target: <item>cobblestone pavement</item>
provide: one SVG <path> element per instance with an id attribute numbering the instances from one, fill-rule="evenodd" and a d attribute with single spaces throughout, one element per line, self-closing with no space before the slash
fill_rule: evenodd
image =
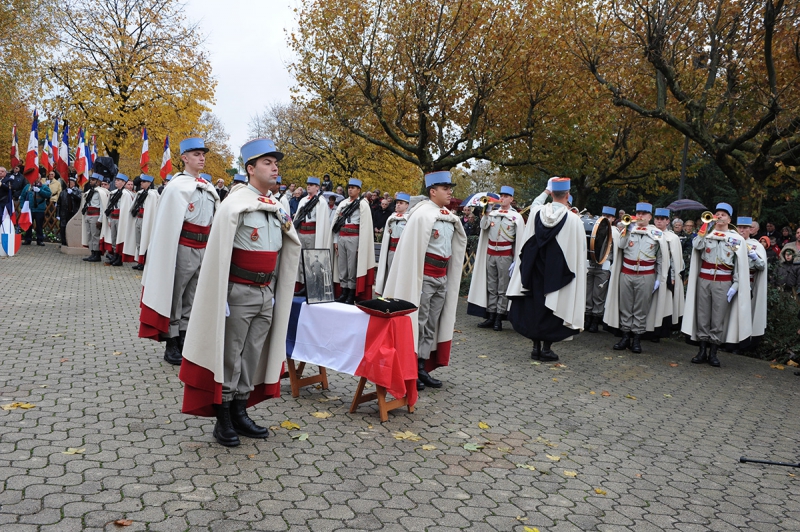
<path id="1" fill-rule="evenodd" d="M 0 531 L 138 530 L 317 530 L 499 530 L 503 531 L 634 530 L 800 530 L 800 470 L 738 463 L 739 456 L 798 462 L 800 423 L 796 414 L 799 378 L 755 360 L 723 353 L 721 369 L 689 365 L 693 349 L 677 341 L 644 344 L 645 354 L 616 353 L 610 334 L 583 334 L 576 341 L 557 345 L 563 366 L 531 363 L 529 342 L 510 330 L 499 333 L 474 328 L 478 320 L 459 312 L 451 367 L 436 371 L 446 386 L 422 392 L 415 414 L 398 409 L 381 425 L 375 404 L 363 404 L 355 414 L 347 413 L 357 379 L 333 373 L 328 391 L 308 388 L 295 400 L 284 382 L 282 398 L 257 405 L 253 418 L 277 428 L 267 441 L 244 439 L 241 447 L 229 449 L 213 443 L 213 420 L 180 414 L 182 391 L 176 368 L 163 363 L 161 347 L 136 337 L 140 275 L 132 270 L 85 263 L 50 246 L 24 248 L 15 259 L 0 259 L 3 327 L 0 333 L 0 404 L 31 403 L 34 408 L 0 410 Z M 410 431 L 422 437 L 419 441 L 397 440 L 395 431 Z M 278 426 L 289 419 L 301 427 L 291 432 Z M 319 410 L 334 414 L 326 420 L 310 415 Z M 125 528 L 113 523 L 122 518 L 133 522 Z M 68 448 L 86 450 L 66 455 Z"/>

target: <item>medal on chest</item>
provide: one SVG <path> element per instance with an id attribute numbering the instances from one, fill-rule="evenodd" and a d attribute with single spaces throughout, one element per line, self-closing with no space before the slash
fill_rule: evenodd
<path id="1" fill-rule="evenodd" d="M 711 252 L 711 248 L 708 248 L 708 246 L 705 250 L 705 251 L 707 254 Z"/>
<path id="2" fill-rule="evenodd" d="M 634 247 L 634 242 L 632 241 L 630 241 L 628 245 L 630 246 L 628 247 Z"/>
<path id="3" fill-rule="evenodd" d="M 193 212 L 195 210 L 195 206 L 194 203 L 189 203 L 188 206 L 188 210 L 189 212 Z"/>
<path id="4" fill-rule="evenodd" d="M 257 200 L 268 205 L 272 205 L 275 203 L 273 199 L 269 197 L 265 196 L 259 196 Z"/>
<path id="5" fill-rule="evenodd" d="M 440 235 L 439 232 L 438 228 L 436 231 L 435 229 L 433 235 L 434 239 L 438 239 Z"/>
<path id="6" fill-rule="evenodd" d="M 490 226 L 493 227 L 495 226 L 495 222 L 492 222 L 491 221 Z"/>
<path id="7" fill-rule="evenodd" d="M 393 233 L 393 229 L 389 229 L 389 235 L 392 235 Z"/>
<path id="8" fill-rule="evenodd" d="M 256 241 L 259 239 L 259 235 L 258 230 L 257 228 L 254 228 L 250 236 L 250 238 L 252 241 Z"/>

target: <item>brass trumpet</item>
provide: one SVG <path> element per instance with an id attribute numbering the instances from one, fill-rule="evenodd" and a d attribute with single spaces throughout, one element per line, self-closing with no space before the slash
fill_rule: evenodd
<path id="1" fill-rule="evenodd" d="M 707 224 L 716 221 L 716 216 L 709 211 L 706 211 L 701 214 L 701 218 L 700 216 L 702 222 Z"/>
<path id="2" fill-rule="evenodd" d="M 495 199 L 489 196 L 482 196 L 478 201 L 482 208 L 486 207 L 488 203 L 500 203 L 501 201 L 497 199 Z"/>
<path id="3" fill-rule="evenodd" d="M 626 226 L 630 225 L 633 222 L 637 221 L 637 217 L 626 214 L 621 218 L 621 223 Z"/>

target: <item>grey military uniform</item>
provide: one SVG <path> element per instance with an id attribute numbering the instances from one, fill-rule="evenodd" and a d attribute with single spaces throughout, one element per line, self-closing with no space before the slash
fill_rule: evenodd
<path id="1" fill-rule="evenodd" d="M 407 218 L 405 214 L 399 215 L 392 215 L 387 222 L 387 233 L 390 239 L 389 244 L 389 248 L 387 253 L 386 278 L 388 278 L 388 275 L 391 268 L 396 247 L 407 223 Z"/>
<path id="2" fill-rule="evenodd" d="M 195 294 L 199 272 L 205 252 L 205 248 L 193 248 L 179 244 L 177 249 L 176 268 L 174 280 L 172 303 L 170 315 L 170 337 L 179 336 L 180 331 L 186 331 Z M 201 188 L 196 188 L 191 195 L 190 201 L 184 214 L 184 221 L 200 226 L 206 227 L 212 224 L 216 203 L 215 196 Z"/>
<path id="3" fill-rule="evenodd" d="M 515 218 L 520 215 L 513 209 L 494 209 L 481 218 L 480 225 L 481 229 L 488 232 L 488 236 L 486 263 L 487 267 L 486 275 L 487 291 L 487 312 L 492 313 L 506 314 L 508 307 L 508 300 L 506 294 L 510 278 L 509 270 L 514 260 L 514 246 L 516 238 L 516 225 Z"/>
<path id="4" fill-rule="evenodd" d="M 730 304 L 727 300 L 727 293 L 732 286 L 738 291 L 740 273 L 736 261 L 736 253 L 733 248 L 737 245 L 744 245 L 744 241 L 738 233 L 729 230 L 725 232 L 713 231 L 704 237 L 697 236 L 692 243 L 693 248 L 700 251 L 701 264 L 699 270 L 696 292 L 696 305 L 695 314 L 697 337 L 699 341 L 720 345 L 724 342 L 723 335 Z"/>
<path id="5" fill-rule="evenodd" d="M 355 228 L 342 227 L 339 234 L 334 234 L 334 243 L 338 244 L 338 262 L 340 285 L 341 289 L 355 289 L 357 277 L 357 258 L 359 239 L 359 233 L 361 221 L 360 216 L 360 208 L 357 208 L 345 222 L 345 226 L 359 226 Z M 337 214 L 353 201 L 355 201 L 349 198 L 340 203 L 337 209 Z"/>
<path id="6" fill-rule="evenodd" d="M 631 226 L 619 240 L 619 247 L 623 249 L 619 288 L 619 322 L 621 331 L 640 335 L 646 333 L 646 322 L 654 291 L 655 282 L 658 278 L 661 284 L 667 280 L 661 276 L 661 263 L 660 246 L 663 239 L 662 232 L 653 226 L 649 225 L 645 227 Z"/>
<path id="7" fill-rule="evenodd" d="M 85 214 L 83 220 L 83 230 L 87 236 L 88 246 L 90 251 L 95 252 L 100 251 L 99 244 L 101 230 L 96 226 L 100 216 L 99 212 L 102 206 L 100 194 L 95 188 L 84 193 L 85 198 L 91 197 L 86 204 L 89 209 L 96 209 L 97 214 Z"/>
<path id="8" fill-rule="evenodd" d="M 439 318 L 443 309 L 446 294 L 447 276 L 437 277 L 423 275 L 422 291 L 418 311 L 418 358 L 423 359 L 429 359 L 431 351 L 435 349 L 436 345 L 437 327 Z M 452 241 L 455 231 L 453 223 L 441 220 L 435 220 L 426 251 L 426 257 L 430 254 L 449 260 L 452 255 Z"/>
<path id="9" fill-rule="evenodd" d="M 224 378 L 222 388 L 222 401 L 247 400 L 254 387 L 253 380 L 266 338 L 272 324 L 274 287 L 277 280 L 273 278 L 269 284 L 246 284 L 238 282 L 229 282 L 227 296 L 228 310 L 225 323 L 224 360 Z M 282 247 L 282 223 L 274 214 L 259 210 L 240 214 L 232 248 L 246 251 L 279 252 Z M 259 191 L 250 185 L 246 186 L 260 196 Z"/>

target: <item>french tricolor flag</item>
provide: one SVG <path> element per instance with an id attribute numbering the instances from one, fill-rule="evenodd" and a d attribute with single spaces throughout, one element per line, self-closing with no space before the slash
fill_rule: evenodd
<path id="1" fill-rule="evenodd" d="M 32 223 L 32 219 L 29 202 L 28 200 L 25 200 L 21 207 L 20 212 L 18 219 L 18 225 L 23 231 L 27 231 L 31 227 Z M 37 171 L 37 177 L 38 175 L 38 169 Z"/>
<path id="2" fill-rule="evenodd" d="M 17 127 L 15 123 L 12 130 L 12 141 L 10 159 L 12 168 L 20 164 L 20 160 L 18 143 L 17 132 Z"/>
<path id="3" fill-rule="evenodd" d="M 92 135 L 91 138 L 91 145 L 89 161 L 90 161 L 90 168 L 93 168 L 94 163 L 97 157 L 96 135 Z"/>
<path id="4" fill-rule="evenodd" d="M 146 128 L 142 128 L 142 148 L 140 160 L 140 168 L 142 173 L 147 175 L 150 160 L 149 155 L 149 147 L 148 136 Z"/>
<path id="5" fill-rule="evenodd" d="M 90 170 L 87 157 L 87 151 L 85 145 L 85 138 L 81 127 L 79 131 L 77 139 L 78 144 L 75 155 L 74 166 L 77 174 L 78 182 L 81 186 L 89 180 L 89 170 Z"/>
<path id="6" fill-rule="evenodd" d="M 164 148 L 161 165 L 160 172 L 160 176 L 163 181 L 168 174 L 172 172 L 172 168 L 170 148 L 169 143 L 169 136 L 166 136 L 164 144 Z"/>
<path id="7" fill-rule="evenodd" d="M 49 132 L 48 132 L 44 143 L 40 157 L 40 165 L 44 167 L 49 174 L 53 169 L 53 154 L 52 147 L 50 139 Z"/>
<path id="8" fill-rule="evenodd" d="M 65 119 L 63 122 L 63 134 L 61 143 L 59 149 L 59 158 L 57 164 L 57 169 L 59 173 L 65 181 L 68 181 L 69 171 L 69 128 L 68 123 Z M 79 185 L 83 186 L 84 183 L 79 181 Z"/>
<path id="9" fill-rule="evenodd" d="M 21 235 L 17 234 L 14 225 L 15 221 L 14 210 L 14 204 L 10 194 L 8 205 L 2 207 L 2 212 L 0 224 L 0 243 L 3 253 L 9 257 L 15 255 L 21 244 Z"/>
<path id="10" fill-rule="evenodd" d="M 57 117 L 54 121 L 54 127 L 53 134 L 51 140 L 51 149 L 53 162 L 52 163 L 52 168 L 60 174 L 59 167 L 59 133 L 58 124 L 59 120 Z M 64 175 L 60 176 L 66 181 L 64 182 L 68 182 L 68 176 Z"/>
<path id="11" fill-rule="evenodd" d="M 38 159 L 38 151 L 39 147 L 38 136 L 38 111 L 34 110 L 30 136 L 25 161 L 24 174 L 29 183 L 33 183 L 39 176 Z"/>

